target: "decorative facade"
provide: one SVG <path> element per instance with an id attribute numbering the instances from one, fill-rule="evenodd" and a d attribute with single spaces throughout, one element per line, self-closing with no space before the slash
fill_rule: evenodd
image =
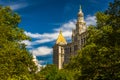
<path id="1" fill-rule="evenodd" d="M 56 43 L 53 47 L 53 64 L 54 64 L 60 69 L 62 69 L 64 64 L 67 64 L 69 61 L 71 56 L 72 56 L 76 55 L 78 50 L 79 50 L 84 46 L 86 42 L 86 38 L 87 28 L 86 24 L 84 20 L 84 15 L 82 11 L 81 6 L 80 9 L 78 13 L 78 18 L 76 24 L 76 28 L 72 30 L 72 39 L 71 43 L 67 43 L 66 39 L 64 38 L 61 31 L 60 32 L 58 37 L 56 41 Z"/>

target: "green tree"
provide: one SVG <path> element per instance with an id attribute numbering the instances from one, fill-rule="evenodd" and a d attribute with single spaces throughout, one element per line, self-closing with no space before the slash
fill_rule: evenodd
<path id="1" fill-rule="evenodd" d="M 56 75 L 57 75 L 58 71 L 58 68 L 54 65 L 48 65 L 39 72 L 43 75 L 44 75 L 45 79 L 48 80 L 54 80 Z"/>
<path id="2" fill-rule="evenodd" d="M 21 41 L 26 40 L 30 39 L 24 34 L 24 30 L 19 28 L 18 25 L 19 24 L 21 20 L 19 15 L 15 13 L 8 7 L 4 7 L 0 6 L 0 80 L 5 80 L 9 79 L 24 80 L 22 79 L 26 80 L 31 79 L 33 78 L 29 75 L 36 72 L 36 68 L 33 61 L 32 62 L 32 57 L 29 53 L 25 46 L 25 44 L 21 43 Z"/>
<path id="3" fill-rule="evenodd" d="M 97 24 L 96 26 L 90 26 L 88 29 L 88 35 L 87 42 L 84 48 L 80 51 L 78 55 L 74 57 L 71 61 L 67 66 L 67 67 L 69 70 L 71 69 L 75 71 L 75 73 L 76 76 L 75 80 L 110 80 L 119 80 L 120 78 L 120 43 L 120 0 L 114 0 L 114 2 L 109 4 L 108 10 L 107 10 L 104 12 L 99 12 L 96 14 Z M 78 75 L 76 75 L 76 74 L 80 74 Z"/>
<path id="4" fill-rule="evenodd" d="M 47 65 L 46 67 L 42 69 L 39 73 L 40 78 L 38 79 L 42 80 L 42 79 L 45 80 L 73 80 L 73 76 L 72 75 L 73 73 L 69 71 L 64 69 L 60 70 L 54 65 Z M 44 78 L 45 79 L 43 79 L 43 78 Z"/>

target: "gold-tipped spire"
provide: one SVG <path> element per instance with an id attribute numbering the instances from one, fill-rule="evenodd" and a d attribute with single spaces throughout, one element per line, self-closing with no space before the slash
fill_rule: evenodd
<path id="1" fill-rule="evenodd" d="M 62 34 L 62 31 L 60 29 L 59 35 L 56 41 L 56 44 L 67 44 L 66 40 Z"/>

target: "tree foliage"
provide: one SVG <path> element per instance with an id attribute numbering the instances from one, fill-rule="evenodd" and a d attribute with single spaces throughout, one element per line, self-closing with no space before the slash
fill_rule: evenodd
<path id="1" fill-rule="evenodd" d="M 19 15 L 15 13 L 8 7 L 2 7 L 1 5 L 0 10 L 0 80 L 8 80 L 6 79 L 10 80 L 11 79 L 16 80 L 14 79 L 19 80 L 28 80 L 32 79 L 30 75 L 30 74 L 35 72 L 36 70 L 36 68 L 32 60 L 32 56 L 29 53 L 25 46 L 25 44 L 21 43 L 21 41 L 26 40 L 30 39 L 24 34 L 24 30 L 19 28 L 18 26 L 21 20 Z"/>
<path id="2" fill-rule="evenodd" d="M 64 69 L 60 70 L 54 65 L 48 65 L 40 71 L 40 75 L 42 75 L 42 80 L 44 76 L 44 80 L 73 80 L 72 72 L 68 72 L 70 71 Z"/>

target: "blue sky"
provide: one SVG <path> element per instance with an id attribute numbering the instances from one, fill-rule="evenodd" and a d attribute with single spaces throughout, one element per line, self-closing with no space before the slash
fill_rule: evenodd
<path id="1" fill-rule="evenodd" d="M 96 21 L 95 18 L 95 13 L 99 11 L 103 11 L 107 9 L 108 5 L 108 3 L 114 1 L 112 0 L 0 0 L 0 4 L 4 6 L 9 6 L 16 12 L 20 15 L 22 20 L 19 26 L 25 30 L 25 34 L 31 37 L 32 39 L 32 41 L 24 41 L 24 43 L 28 45 L 27 47 L 32 54 L 33 52 L 33 55 L 37 56 L 37 57 L 39 64 L 43 65 L 46 64 L 51 64 L 52 62 L 52 47 L 55 43 L 55 41 L 57 38 L 60 28 L 63 32 L 63 34 L 68 41 L 70 41 L 71 35 L 71 31 L 74 27 L 75 29 L 75 23 L 77 18 L 77 14 L 79 10 L 79 7 L 81 4 L 85 19 L 87 25 L 93 24 L 94 26 Z"/>

